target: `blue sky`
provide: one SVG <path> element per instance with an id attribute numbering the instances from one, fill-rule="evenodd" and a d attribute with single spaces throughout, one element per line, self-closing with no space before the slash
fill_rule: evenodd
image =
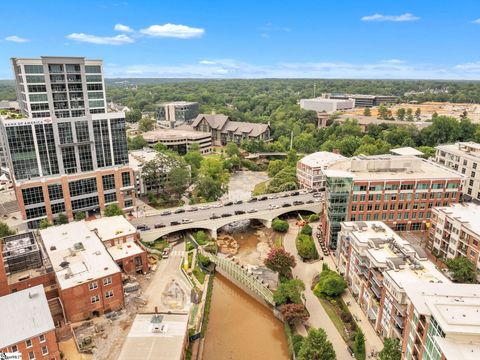
<path id="1" fill-rule="evenodd" d="M 190 77 L 223 78 L 303 77 L 314 78 L 409 78 L 432 79 L 480 79 L 480 0 L 386 0 L 380 1 L 358 0 L 290 0 L 158 1 L 92 1 L 41 1 L 23 0 L 3 2 L 0 26 L 0 79 L 12 78 L 9 57 L 36 57 L 44 55 L 82 56 L 103 59 L 107 77 Z"/>

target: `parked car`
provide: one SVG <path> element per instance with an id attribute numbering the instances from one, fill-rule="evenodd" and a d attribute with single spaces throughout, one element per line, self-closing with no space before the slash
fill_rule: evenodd
<path id="1" fill-rule="evenodd" d="M 181 223 L 177 221 L 173 221 L 169 224 L 172 226 L 178 225 Z"/>
<path id="2" fill-rule="evenodd" d="M 164 216 L 171 215 L 171 211 L 164 211 L 159 214 L 162 216 Z"/>
<path id="3" fill-rule="evenodd" d="M 289 207 L 292 205 L 288 203 L 285 203 L 281 206 L 284 207 Z"/>
<path id="4" fill-rule="evenodd" d="M 256 202 L 258 199 L 256 198 L 252 198 L 248 200 L 248 203 Z"/>
<path id="5" fill-rule="evenodd" d="M 269 205 L 269 209 L 278 209 L 280 206 L 279 205 L 271 204 Z"/>
<path id="6" fill-rule="evenodd" d="M 307 204 L 311 204 L 314 203 L 314 200 L 311 199 L 306 201 Z"/>
<path id="7" fill-rule="evenodd" d="M 167 225 L 158 223 L 154 225 L 155 230 L 156 229 L 165 227 Z"/>
<path id="8" fill-rule="evenodd" d="M 224 203 L 224 206 L 229 206 L 233 205 L 233 202 L 231 201 L 227 201 L 229 202 Z"/>
<path id="9" fill-rule="evenodd" d="M 213 213 L 210 217 L 210 219 L 217 219 L 221 217 Z"/>
<path id="10" fill-rule="evenodd" d="M 254 213 L 258 211 L 257 209 L 251 209 L 246 212 L 250 213 Z"/>
<path id="11" fill-rule="evenodd" d="M 290 195 L 290 193 L 285 193 L 280 196 L 284 198 L 286 197 L 289 197 Z"/>
<path id="12" fill-rule="evenodd" d="M 182 219 L 182 224 L 192 223 L 194 221 L 191 219 L 186 218 Z"/>
<path id="13" fill-rule="evenodd" d="M 150 226 L 149 228 L 146 224 L 141 224 L 143 225 L 139 225 L 135 228 L 137 228 L 137 230 L 142 231 L 146 231 L 150 230 Z"/>
<path id="14" fill-rule="evenodd" d="M 241 210 L 237 210 L 233 213 L 236 215 L 246 214 L 245 213 L 245 211 Z"/>
<path id="15" fill-rule="evenodd" d="M 295 191 L 289 194 L 292 196 L 296 196 L 300 194 L 299 191 Z"/>
<path id="16" fill-rule="evenodd" d="M 187 210 L 190 212 L 198 211 L 198 208 L 196 207 L 191 207 Z"/>
<path id="17" fill-rule="evenodd" d="M 229 213 L 225 213 L 220 216 L 222 217 L 229 217 L 233 215 Z"/>
<path id="18" fill-rule="evenodd" d="M 263 201 L 268 199 L 268 197 L 267 196 L 263 196 L 257 199 L 260 201 Z"/>
<path id="19" fill-rule="evenodd" d="M 323 193 L 317 192 L 313 194 L 313 197 L 317 198 L 322 197 L 323 197 Z"/>
<path id="20" fill-rule="evenodd" d="M 243 204 L 243 201 L 242 200 L 238 200 L 237 202 L 236 200 L 234 204 L 236 205 Z"/>
<path id="21" fill-rule="evenodd" d="M 184 213 L 185 211 L 185 209 L 181 208 L 179 208 L 174 211 L 175 214 Z"/>
<path id="22" fill-rule="evenodd" d="M 297 200 L 293 202 L 293 205 L 302 205 L 305 203 L 302 201 Z"/>
<path id="23" fill-rule="evenodd" d="M 171 250 L 172 249 L 168 247 L 164 249 L 162 253 L 162 258 L 164 259 L 168 258 Z"/>

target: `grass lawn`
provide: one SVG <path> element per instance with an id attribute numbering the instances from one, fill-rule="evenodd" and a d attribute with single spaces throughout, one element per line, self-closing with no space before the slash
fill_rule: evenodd
<path id="1" fill-rule="evenodd" d="M 338 314 L 336 313 L 335 308 L 328 300 L 323 299 L 319 299 L 320 302 L 331 320 L 332 321 L 344 340 L 348 343 L 349 339 L 345 331 L 344 324 L 342 320 Z"/>
<path id="2" fill-rule="evenodd" d="M 162 251 L 169 246 L 167 245 L 169 245 L 167 241 L 163 239 L 158 239 L 151 243 L 144 243 L 147 247 L 155 249 L 161 251 Z"/>
<path id="3" fill-rule="evenodd" d="M 203 284 L 205 280 L 205 274 L 197 265 L 193 270 L 193 274 L 201 284 Z"/>
<path id="4" fill-rule="evenodd" d="M 265 193 L 270 180 L 266 180 L 266 181 L 256 184 L 252 193 L 253 197 L 254 196 L 260 195 Z"/>
<path id="5" fill-rule="evenodd" d="M 283 237 L 284 236 L 276 234 L 278 235 L 275 235 L 275 239 L 274 246 L 277 248 L 283 248 Z"/>

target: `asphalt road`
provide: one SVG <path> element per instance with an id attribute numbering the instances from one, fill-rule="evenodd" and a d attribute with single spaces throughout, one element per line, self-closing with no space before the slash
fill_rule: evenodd
<path id="1" fill-rule="evenodd" d="M 284 197 L 284 194 L 274 194 L 266 195 L 268 198 L 262 201 L 258 200 L 254 202 L 244 202 L 227 206 L 221 203 L 216 203 L 202 204 L 190 206 L 186 206 L 179 208 L 167 209 L 160 211 L 158 215 L 152 215 L 131 220 L 131 222 L 134 226 L 145 225 L 152 229 L 157 225 L 171 226 L 174 221 L 181 223 L 185 218 L 194 222 L 204 220 L 208 220 L 214 214 L 218 216 L 227 213 L 235 216 L 235 211 L 242 211 L 246 212 L 254 210 L 267 210 L 274 206 L 282 207 L 286 203 L 293 205 L 293 201 L 301 201 L 305 203 L 308 201 L 323 201 L 324 196 L 314 198 L 313 193 L 301 193 L 298 195 L 291 195 Z M 178 213 L 173 213 L 178 209 L 184 209 L 186 212 Z M 166 211 L 171 211 L 170 215 L 160 215 L 160 214 Z M 191 211 L 192 208 L 196 208 L 196 211 Z M 257 197 L 262 199 L 262 196 Z"/>

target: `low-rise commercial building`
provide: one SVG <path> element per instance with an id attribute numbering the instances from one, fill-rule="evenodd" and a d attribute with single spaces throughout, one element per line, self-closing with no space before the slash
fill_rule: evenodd
<path id="1" fill-rule="evenodd" d="M 180 125 L 187 123 L 191 123 L 195 119 L 199 113 L 199 104 L 196 102 L 176 101 L 178 102 L 172 102 L 160 104 L 157 108 L 155 113 L 158 125 L 165 128 L 173 128 Z"/>
<path id="2" fill-rule="evenodd" d="M 402 340 L 407 314 L 407 300 L 403 284 L 413 282 L 430 283 L 434 282 L 447 283 L 451 282 L 427 259 L 425 251 L 419 246 L 412 246 L 382 222 L 374 221 L 367 222 L 343 222 L 339 234 L 336 256 L 339 271 L 345 278 L 354 297 L 378 334 L 384 337 L 394 337 Z"/>
<path id="3" fill-rule="evenodd" d="M 354 107 L 370 107 L 382 105 L 391 105 L 396 103 L 398 99 L 398 96 L 380 95 L 376 95 L 354 94 L 330 94 L 322 94 L 322 97 L 329 99 L 339 99 L 344 100 L 348 99 L 354 101 Z"/>
<path id="4" fill-rule="evenodd" d="M 307 155 L 297 162 L 297 179 L 300 187 L 310 189 L 321 189 L 326 187 L 324 171 L 329 166 L 337 161 L 347 159 L 343 156 L 336 153 L 322 151 Z"/>
<path id="5" fill-rule="evenodd" d="M 468 200 L 474 200 L 480 202 L 480 144 L 472 142 L 460 142 L 454 144 L 440 145 L 436 147 L 436 152 L 435 159 L 438 163 L 455 170 L 465 175 L 466 177 L 466 182 L 463 191 L 464 198 Z"/>
<path id="6" fill-rule="evenodd" d="M 432 209 L 432 223 L 429 232 L 429 238 L 427 246 L 438 256 L 445 259 L 449 259 L 457 257 L 466 257 L 475 264 L 476 268 L 480 270 L 480 205 L 469 203 L 453 204 L 447 207 L 437 207 Z"/>
<path id="7" fill-rule="evenodd" d="M 310 110 L 318 112 L 332 113 L 340 111 L 344 111 L 353 109 L 355 105 L 355 101 L 352 99 L 341 99 L 319 98 L 312 99 L 300 99 L 300 107 L 305 110 Z"/>
<path id="8" fill-rule="evenodd" d="M 193 122 L 192 126 L 195 131 L 207 132 L 211 133 L 212 143 L 215 146 L 224 146 L 229 142 L 233 142 L 240 146 L 242 141 L 249 140 L 270 141 L 271 131 L 269 124 L 253 123 L 232 121 L 228 116 L 221 114 L 199 114 Z"/>
<path id="9" fill-rule="evenodd" d="M 336 248 L 337 240 L 337 234 L 340 229 L 340 223 L 344 221 L 374 221 L 379 220 L 384 222 L 396 231 L 415 230 L 422 230 L 426 229 L 430 220 L 432 208 L 459 202 L 463 181 L 462 175 L 433 162 L 418 157 L 387 155 L 360 156 L 336 162 L 323 171 L 326 177 L 326 210 L 324 214 L 324 239 L 331 248 Z"/>
<path id="10" fill-rule="evenodd" d="M 188 344 L 188 313 L 170 313 L 137 314 L 133 322 L 126 339 L 123 344 L 118 360 L 184 360 Z"/>
<path id="11" fill-rule="evenodd" d="M 90 230 L 85 221 L 80 221 L 63 225 L 55 226 L 39 231 L 55 274 L 59 295 L 62 302 L 67 320 L 74 322 L 101 315 L 107 312 L 121 309 L 124 305 L 122 275 L 119 267 L 111 257 L 102 242 L 94 232 Z"/>
<path id="12" fill-rule="evenodd" d="M 182 128 L 168 129 L 159 129 L 147 132 L 142 134 L 143 137 L 151 147 L 159 143 L 176 152 L 182 155 L 186 154 L 191 148 L 193 144 L 197 144 L 199 148 L 200 153 L 205 154 L 209 154 L 211 151 L 212 140 L 210 132 L 194 131 L 192 127 L 191 130 Z M 186 127 L 190 127 L 187 124 Z"/>
<path id="13" fill-rule="evenodd" d="M 14 353 L 20 356 L 19 359 L 40 360 L 61 360 L 60 354 L 55 333 L 55 327 L 50 312 L 46 296 L 41 285 L 0 297 L 0 353 Z"/>

